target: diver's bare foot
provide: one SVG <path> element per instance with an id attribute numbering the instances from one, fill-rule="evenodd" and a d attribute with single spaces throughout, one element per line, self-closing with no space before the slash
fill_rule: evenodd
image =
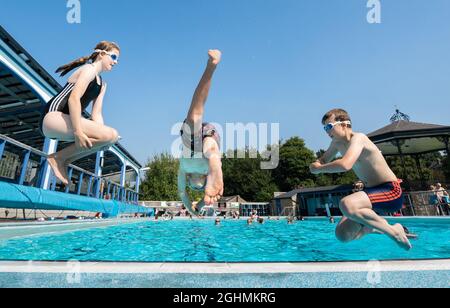
<path id="1" fill-rule="evenodd" d="M 408 239 L 417 240 L 419 239 L 419 236 L 415 234 L 408 234 L 407 232 L 406 236 Z"/>
<path id="2" fill-rule="evenodd" d="M 64 162 L 57 159 L 56 155 L 50 155 L 47 159 L 47 161 L 49 165 L 52 169 L 57 179 L 59 179 L 64 185 L 68 185 L 69 184 L 67 172 L 66 174 L 66 167 Z"/>
<path id="3" fill-rule="evenodd" d="M 395 240 L 400 247 L 406 250 L 411 250 L 412 248 L 412 246 L 408 239 L 408 238 L 404 229 L 402 225 L 398 224 L 397 224 L 393 226 L 393 228 L 396 232 L 396 234 L 393 239 Z"/>
<path id="4" fill-rule="evenodd" d="M 208 205 L 212 205 L 217 202 L 219 201 L 223 194 L 224 189 L 223 178 L 223 174 L 221 168 L 216 169 L 218 170 L 211 170 L 207 178 L 207 184 L 205 190 L 205 196 L 204 200 L 207 206 Z"/>
<path id="5" fill-rule="evenodd" d="M 411 233 L 410 233 L 409 229 L 403 226 L 402 226 L 405 232 L 408 239 L 411 239 L 416 240 L 420 237 L 418 235 Z"/>
<path id="6" fill-rule="evenodd" d="M 217 50 L 209 50 L 208 53 L 209 57 L 209 61 L 208 63 L 213 65 L 216 66 L 220 63 L 221 59 L 221 51 Z"/>

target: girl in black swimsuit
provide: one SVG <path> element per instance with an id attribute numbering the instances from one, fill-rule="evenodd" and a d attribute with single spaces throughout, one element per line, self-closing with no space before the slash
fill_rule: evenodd
<path id="1" fill-rule="evenodd" d="M 47 104 L 41 118 L 40 127 L 42 134 L 47 138 L 70 142 L 74 141 L 74 144 L 48 157 L 48 162 L 57 178 L 64 184 L 68 185 L 67 167 L 73 162 L 114 144 L 118 141 L 119 136 L 116 130 L 104 125 L 102 113 L 103 100 L 107 86 L 102 80 L 99 74 L 109 71 L 117 64 L 120 53 L 120 49 L 117 44 L 105 41 L 98 44 L 90 56 L 81 58 L 59 68 L 56 72 L 63 76 L 76 68 L 81 67 L 74 72 L 63 89 Z M 81 115 L 93 101 L 92 118 L 87 120 Z"/>

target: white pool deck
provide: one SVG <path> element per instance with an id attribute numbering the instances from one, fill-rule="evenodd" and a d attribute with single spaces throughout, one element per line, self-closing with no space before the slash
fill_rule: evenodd
<path id="1" fill-rule="evenodd" d="M 412 272 L 435 271 L 450 271 L 450 260 L 394 261 L 347 262 L 313 263 L 128 263 L 88 262 L 26 262 L 4 261 L 0 261 L 0 273 L 70 273 L 76 268 L 78 273 L 97 274 L 252 274 L 299 273 L 352 273 L 373 271 L 382 272 Z"/>

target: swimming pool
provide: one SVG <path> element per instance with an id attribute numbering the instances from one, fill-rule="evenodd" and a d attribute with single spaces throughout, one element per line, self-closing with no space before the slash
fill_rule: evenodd
<path id="1" fill-rule="evenodd" d="M 224 220 L 221 226 L 215 226 L 212 220 L 202 220 L 146 221 L 114 226 L 14 238 L 0 241 L 0 260 L 29 261 L 66 261 L 71 260 L 101 262 L 177 262 L 222 263 L 271 262 L 337 262 L 348 261 L 446 259 L 450 259 L 450 219 L 405 219 L 400 222 L 420 236 L 419 240 L 412 242 L 414 248 L 409 252 L 404 251 L 385 236 L 373 235 L 351 244 L 343 244 L 337 241 L 334 236 L 335 225 L 331 225 L 325 220 L 311 220 L 288 225 L 285 220 L 277 221 L 271 220 L 262 225 L 247 226 L 244 220 L 236 221 Z"/>

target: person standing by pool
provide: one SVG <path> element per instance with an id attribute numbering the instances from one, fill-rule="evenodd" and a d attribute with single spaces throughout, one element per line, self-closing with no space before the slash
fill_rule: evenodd
<path id="1" fill-rule="evenodd" d="M 181 206 L 181 208 L 178 214 L 178 216 L 183 217 L 187 217 L 187 211 L 185 207 L 183 206 L 185 205 Z"/>
<path id="2" fill-rule="evenodd" d="M 49 156 L 47 160 L 55 175 L 63 184 L 68 185 L 69 181 L 67 173 L 67 166 L 82 158 L 97 152 L 103 148 L 108 147 L 116 143 L 119 138 L 118 132 L 114 129 L 105 125 L 102 113 L 104 96 L 108 85 L 101 78 L 101 73 L 111 71 L 118 62 L 120 51 L 119 46 L 112 42 L 103 41 L 96 46 L 94 52 L 89 56 L 81 58 L 58 68 L 56 72 L 64 76 L 73 70 L 78 68 L 69 78 L 64 88 L 48 102 L 41 117 L 40 130 L 45 137 L 75 143 L 62 150 Z M 86 119 L 81 115 L 93 101 L 91 119 Z"/>
<path id="3" fill-rule="evenodd" d="M 220 148 L 220 137 L 216 129 L 213 125 L 203 122 L 204 109 L 209 93 L 214 73 L 221 60 L 221 52 L 218 50 L 209 50 L 208 54 L 209 58 L 206 69 L 194 94 L 187 117 L 183 124 L 181 133 L 183 144 L 183 155 L 180 161 L 180 166 L 178 176 L 178 192 L 180 197 L 188 211 L 197 217 L 205 205 L 211 206 L 222 197 L 224 188 L 222 166 Z M 187 193 L 188 188 L 197 191 L 201 191 L 205 193 L 203 200 L 198 204 L 194 206 Z"/>
<path id="4" fill-rule="evenodd" d="M 431 185 L 429 189 L 428 200 L 429 204 L 435 206 L 439 203 L 439 200 L 437 195 L 436 188 L 434 185 Z"/>
<path id="5" fill-rule="evenodd" d="M 443 187 L 441 183 L 437 183 L 436 186 L 436 194 L 438 198 L 440 203 L 445 204 L 450 203 L 449 200 L 449 194 L 445 188 Z"/>
<path id="6" fill-rule="evenodd" d="M 353 132 L 351 119 L 347 112 L 341 109 L 334 109 L 327 113 L 322 120 L 326 132 L 332 140 L 330 147 L 322 157 L 311 165 L 310 169 L 313 174 L 334 173 L 341 173 L 353 170 L 365 186 L 364 190 L 353 194 L 343 199 L 340 204 L 340 208 L 344 216 L 336 228 L 336 235 L 339 240 L 345 243 L 359 239 L 368 234 L 380 232 L 390 237 L 403 249 L 410 250 L 412 247 L 402 225 L 398 224 L 392 226 L 378 214 L 395 213 L 403 207 L 403 193 L 400 185 L 400 181 L 389 167 L 381 152 L 371 140 L 365 134 Z M 340 159 L 334 160 L 338 153 L 344 156 Z"/>

